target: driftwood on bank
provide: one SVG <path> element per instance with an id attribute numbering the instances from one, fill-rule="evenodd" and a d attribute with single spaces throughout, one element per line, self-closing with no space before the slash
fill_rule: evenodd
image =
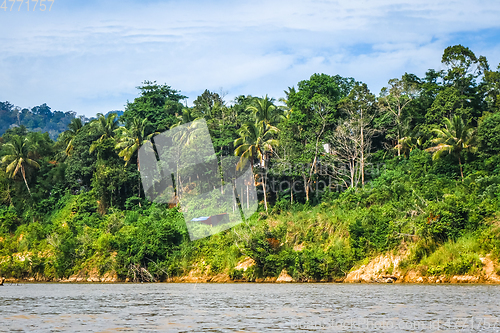
<path id="1" fill-rule="evenodd" d="M 146 268 L 142 267 L 138 264 L 131 264 L 129 267 L 129 275 L 133 275 L 132 282 L 156 282 L 156 280 L 153 276 Z"/>

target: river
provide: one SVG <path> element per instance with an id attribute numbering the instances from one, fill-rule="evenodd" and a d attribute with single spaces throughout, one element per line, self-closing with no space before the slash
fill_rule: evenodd
<path id="1" fill-rule="evenodd" d="M 422 285 L 400 284 L 176 284 L 61 284 L 53 283 L 33 284 L 7 285 L 0 287 L 0 332 L 224 332 L 421 332 L 500 332 L 500 286 L 488 285 Z"/>

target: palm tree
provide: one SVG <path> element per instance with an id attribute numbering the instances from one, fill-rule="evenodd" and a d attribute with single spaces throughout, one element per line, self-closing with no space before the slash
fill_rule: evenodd
<path id="1" fill-rule="evenodd" d="M 175 132 L 175 133 L 171 138 L 175 139 L 179 146 L 189 147 L 194 144 L 196 145 L 199 135 L 205 135 L 204 128 L 205 130 L 206 126 L 202 125 L 206 123 L 202 116 L 197 118 L 192 120 L 188 126 L 183 130 Z M 174 128 L 180 125 L 182 123 L 179 123 L 171 127 Z"/>
<path id="2" fill-rule="evenodd" d="M 277 133 L 278 129 L 274 126 L 268 125 L 263 121 L 252 123 L 252 122 L 244 124 L 240 129 L 239 132 L 240 137 L 234 141 L 235 150 L 234 152 L 235 156 L 241 156 L 239 161 L 237 164 L 237 169 L 241 169 L 250 159 L 252 171 L 253 173 L 253 166 L 255 157 L 259 160 L 261 167 L 266 168 L 265 162 L 267 153 L 273 151 L 273 147 L 279 146 L 278 140 L 273 139 L 273 135 Z M 264 200 L 266 211 L 268 210 L 267 201 L 265 176 L 263 179 Z"/>
<path id="3" fill-rule="evenodd" d="M 78 133 L 79 133 L 83 126 L 83 124 L 80 118 L 75 118 L 73 119 L 72 119 L 70 124 L 68 124 L 68 130 L 64 132 L 64 142 L 66 146 L 65 152 L 67 156 L 70 156 L 73 149 L 73 143 L 74 139 Z"/>
<path id="4" fill-rule="evenodd" d="M 91 125 L 90 123 L 91 128 L 95 128 L 98 132 L 102 134 L 100 138 L 92 143 L 90 147 L 89 152 L 91 153 L 97 148 L 100 143 L 106 139 L 114 137 L 115 132 L 119 127 L 116 113 L 112 113 L 105 117 L 102 113 L 97 113 L 98 119 L 92 121 Z"/>
<path id="5" fill-rule="evenodd" d="M 129 128 L 121 127 L 114 131 L 121 132 L 120 137 L 118 142 L 115 147 L 115 149 L 120 149 L 119 156 L 123 158 L 126 166 L 130 161 L 134 155 L 142 145 L 148 143 L 154 135 L 159 134 L 160 133 L 156 132 L 146 135 L 146 129 L 147 119 L 143 119 L 142 121 L 134 117 Z M 137 169 L 140 173 L 140 168 L 139 157 L 137 153 Z M 138 190 L 140 199 L 140 182 Z"/>
<path id="6" fill-rule="evenodd" d="M 184 124 L 192 122 L 201 118 L 203 117 L 196 117 L 194 114 L 193 109 L 184 108 L 182 111 L 182 114 L 176 117 L 179 119 L 179 122 L 173 125 L 172 128 L 179 126 L 182 124 Z"/>
<path id="7" fill-rule="evenodd" d="M 289 104 L 287 99 L 281 97 L 279 100 L 281 102 L 286 106 L 282 107 L 283 113 L 283 119 L 290 119 L 291 115 L 293 111 L 293 108 L 288 106 L 288 104 Z"/>
<path id="8" fill-rule="evenodd" d="M 263 98 L 255 98 L 253 105 L 248 106 L 245 110 L 247 111 L 251 111 L 254 117 L 257 122 L 264 122 L 269 125 L 275 125 L 281 121 L 284 118 L 282 114 L 281 109 L 274 105 L 274 99 L 267 96 L 267 95 Z"/>
<path id="9" fill-rule="evenodd" d="M 31 197 L 31 193 L 26 178 L 26 167 L 29 166 L 35 168 L 40 168 L 39 164 L 34 160 L 29 157 L 30 153 L 29 146 L 30 142 L 27 138 L 23 138 L 19 136 L 14 136 L 11 142 L 5 144 L 4 146 L 9 153 L 2 158 L 2 164 L 6 164 L 6 172 L 10 178 L 14 178 L 20 172 L 24 180 L 26 186 Z"/>
<path id="10" fill-rule="evenodd" d="M 419 132 L 415 132 L 399 139 L 397 145 L 393 148 L 398 151 L 398 154 L 402 154 L 407 157 L 408 157 L 412 150 L 421 147 L 423 143 L 424 138 L 422 136 L 421 137 Z"/>
<path id="11" fill-rule="evenodd" d="M 143 119 L 142 121 L 134 117 L 129 128 L 123 127 L 119 128 L 115 131 L 120 132 L 120 137 L 117 144 L 116 144 L 115 148 L 120 150 L 119 156 L 123 158 L 127 166 L 133 156 L 142 145 L 150 141 L 153 136 L 160 133 L 156 132 L 147 135 L 145 134 L 147 119 Z M 139 160 L 137 156 L 137 161 L 138 169 L 140 172 Z"/>
<path id="12" fill-rule="evenodd" d="M 439 129 L 434 129 L 433 132 L 436 133 L 437 137 L 430 141 L 436 145 L 427 149 L 428 152 L 433 152 L 433 161 L 439 158 L 444 154 L 454 154 L 458 159 L 460 167 L 460 172 L 462 180 L 464 179 L 462 165 L 462 160 L 461 156 L 463 151 L 474 152 L 477 150 L 476 143 L 476 129 L 466 125 L 461 117 L 456 114 L 452 119 L 444 118 L 445 128 Z"/>
<path id="13" fill-rule="evenodd" d="M 180 171 L 180 166 L 183 162 L 181 161 L 188 155 L 187 150 L 194 154 L 198 153 L 203 156 L 213 148 L 209 133 L 207 130 L 207 125 L 203 116 L 195 119 L 187 125 L 186 125 L 184 129 L 179 131 L 172 130 L 173 133 L 169 134 L 175 143 L 173 152 L 176 161 L 175 174 L 177 194 L 178 199 L 180 199 L 183 191 L 182 179 Z"/>

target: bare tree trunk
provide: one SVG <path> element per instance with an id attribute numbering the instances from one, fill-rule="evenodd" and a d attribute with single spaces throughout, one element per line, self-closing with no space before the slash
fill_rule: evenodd
<path id="1" fill-rule="evenodd" d="M 361 107 L 361 126 L 360 130 L 361 138 L 361 159 L 360 163 L 361 175 L 362 185 L 363 187 L 365 182 L 364 173 L 364 148 L 365 150 L 364 143 L 364 125 L 363 110 Z"/>
<path id="2" fill-rule="evenodd" d="M 12 204 L 13 206 L 11 197 L 10 192 L 10 184 L 8 184 L 7 195 L 8 193 L 9 206 L 12 206 Z"/>
<path id="3" fill-rule="evenodd" d="M 400 142 L 400 135 L 398 131 L 397 139 L 398 155 L 399 158 L 400 156 L 401 149 Z"/>
<path id="4" fill-rule="evenodd" d="M 138 186 L 138 194 L 139 200 L 141 197 L 141 183 L 140 170 L 140 166 L 139 155 L 137 158 L 137 169 L 139 173 Z M 143 207 L 141 205 L 140 199 L 139 202 L 139 207 Z"/>
<path id="5" fill-rule="evenodd" d="M 305 175 L 304 178 L 304 185 L 306 188 L 306 201 L 309 201 L 309 189 L 312 179 L 313 172 L 315 172 L 316 168 L 318 152 L 319 141 L 324 131 L 326 125 L 326 121 L 324 117 L 322 116 L 321 116 L 323 123 L 322 129 L 317 137 L 315 148 L 315 154 L 314 159 L 309 172 L 309 177 L 306 179 Z"/>
<path id="6" fill-rule="evenodd" d="M 460 156 L 458 156 L 460 169 L 462 183 L 464 180 L 462 165 Z"/>
<path id="7" fill-rule="evenodd" d="M 26 186 L 30 195 L 31 196 L 32 196 L 30 190 L 30 189 L 27 182 L 25 175 L 25 170 L 23 166 L 21 166 L 21 172 Z"/>
<path id="8" fill-rule="evenodd" d="M 355 186 L 355 162 L 354 157 L 352 161 L 350 161 L 350 165 L 351 183 L 351 187 L 354 188 Z"/>
<path id="9" fill-rule="evenodd" d="M 224 194 L 223 187 L 224 179 L 223 175 L 224 175 L 223 165 L 222 160 L 223 160 L 222 155 L 222 147 L 221 145 L 220 152 L 220 169 L 222 174 L 221 181 L 221 194 Z"/>
<path id="10" fill-rule="evenodd" d="M 263 185 L 264 197 L 264 201 L 266 212 L 268 211 L 267 199 L 266 182 L 267 175 L 265 173 L 263 176 Z M 265 169 L 264 170 L 265 172 Z"/>
<path id="11" fill-rule="evenodd" d="M 176 169 L 175 182 L 176 184 L 174 185 L 176 190 L 176 192 L 175 190 L 178 199 L 180 202 L 181 196 L 181 188 L 180 179 L 181 177 L 179 171 L 179 165 L 177 162 Z"/>
<path id="12" fill-rule="evenodd" d="M 307 203 L 309 201 L 309 197 L 308 184 L 307 178 L 304 174 L 303 178 L 304 182 L 304 187 L 306 195 L 306 199 Z"/>
<path id="13" fill-rule="evenodd" d="M 240 190 L 240 203 L 242 210 L 243 208 L 243 202 L 244 198 L 243 193 L 244 195 L 244 190 L 242 187 Z"/>
<path id="14" fill-rule="evenodd" d="M 397 125 L 398 129 L 397 127 L 398 132 L 397 134 L 398 144 L 397 142 L 398 148 L 398 158 L 400 155 L 401 149 L 400 142 L 402 130 L 401 120 L 401 116 L 402 110 L 400 105 L 398 103 Z"/>

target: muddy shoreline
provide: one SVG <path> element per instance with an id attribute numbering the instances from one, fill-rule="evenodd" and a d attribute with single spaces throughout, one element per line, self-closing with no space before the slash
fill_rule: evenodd
<path id="1" fill-rule="evenodd" d="M 473 274 L 428 276 L 415 269 L 401 269 L 400 264 L 403 257 L 397 255 L 388 254 L 377 256 L 368 263 L 352 269 L 345 277 L 329 280 L 296 280 L 284 270 L 276 277 L 258 278 L 250 281 L 246 279 L 232 279 L 226 272 L 215 275 L 208 274 L 204 270 L 194 269 L 186 275 L 170 277 L 161 281 L 135 281 L 128 279 L 119 279 L 115 272 L 108 272 L 99 276 L 97 269 L 84 270 L 65 279 L 49 279 L 41 275 L 25 278 L 6 278 L 4 283 L 52 283 L 157 283 L 375 283 L 438 284 L 500 284 L 499 265 L 488 256 L 480 258 L 483 265 L 481 269 Z M 255 264 L 249 257 L 237 264 L 236 269 L 243 272 Z"/>
<path id="2" fill-rule="evenodd" d="M 382 283 L 389 284 L 393 283 L 396 284 L 489 284 L 500 285 L 500 277 L 496 276 L 472 275 L 432 276 L 422 276 L 411 272 L 403 276 L 386 275 L 380 276 L 373 276 L 369 278 L 355 279 L 343 278 L 329 281 L 321 280 L 296 281 L 292 279 L 288 281 L 278 281 L 278 277 L 269 277 L 250 281 L 242 279 L 238 280 L 233 280 L 226 274 L 221 274 L 213 276 L 201 276 L 195 277 L 187 275 L 168 278 L 166 280 L 149 282 L 131 281 L 127 279 L 98 279 L 95 277 L 72 277 L 65 279 L 49 279 L 41 277 L 37 278 L 32 277 L 19 279 L 13 278 L 6 278 L 4 285 L 30 283 L 42 283 L 95 284 L 129 283 L 133 284 L 142 283 L 253 283 L 257 284 L 280 283 L 307 284 L 312 283 L 329 283 L 333 284 L 342 283 L 378 284 Z"/>

